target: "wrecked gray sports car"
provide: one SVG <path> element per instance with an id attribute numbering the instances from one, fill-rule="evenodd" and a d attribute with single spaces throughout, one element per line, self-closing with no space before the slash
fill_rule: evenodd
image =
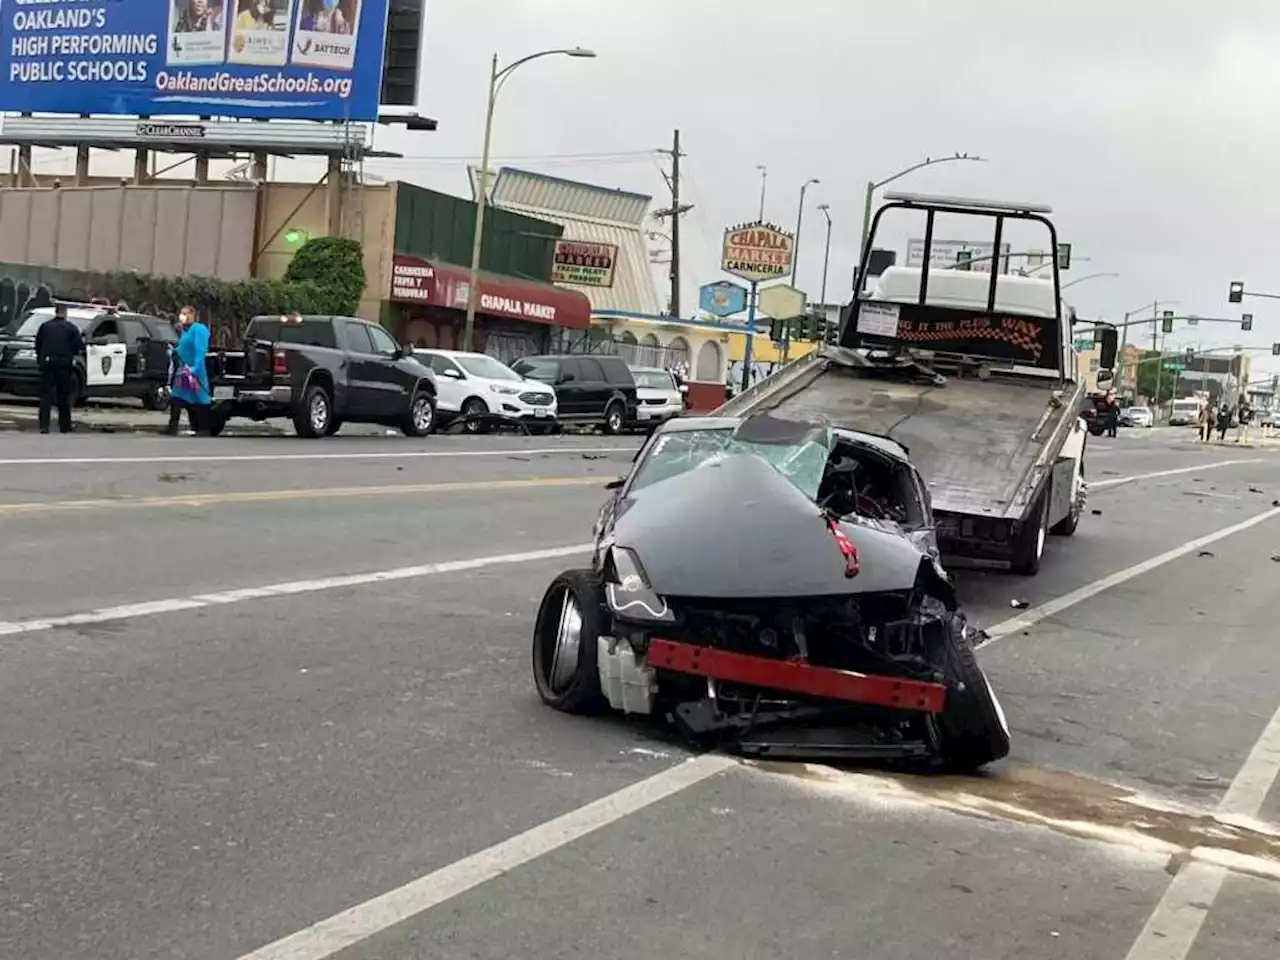
<path id="1" fill-rule="evenodd" d="M 752 757 L 936 759 L 952 769 L 973 770 L 1008 754 L 1009 736 L 1002 710 L 974 655 L 950 578 L 938 562 L 927 489 L 903 447 L 890 438 L 759 415 L 746 418 L 689 418 L 665 424 L 644 444 L 627 478 L 615 482 L 595 527 L 595 550 L 591 568 L 564 572 L 552 581 L 537 612 L 532 651 L 534 679 L 543 702 L 568 713 L 612 710 L 663 718 L 698 740 L 719 740 Z"/>

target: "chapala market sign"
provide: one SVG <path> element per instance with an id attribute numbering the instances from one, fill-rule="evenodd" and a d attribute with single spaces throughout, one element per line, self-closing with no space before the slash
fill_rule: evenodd
<path id="1" fill-rule="evenodd" d="M 568 240 L 560 240 L 555 243 L 552 276 L 554 283 L 608 288 L 613 286 L 618 255 L 618 247 L 614 244 Z"/>
<path id="2" fill-rule="evenodd" d="M 738 226 L 725 230 L 722 255 L 722 268 L 725 272 L 739 277 L 750 282 L 758 282 L 776 279 L 791 273 L 794 254 L 794 235 L 770 224 L 758 222 Z"/>

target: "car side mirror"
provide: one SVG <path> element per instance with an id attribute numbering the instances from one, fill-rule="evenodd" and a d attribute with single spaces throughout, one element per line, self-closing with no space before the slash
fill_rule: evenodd
<path id="1" fill-rule="evenodd" d="M 1100 369 L 1096 375 L 1096 381 L 1099 387 L 1104 387 L 1112 382 L 1114 378 L 1113 371 L 1106 369 Z"/>
<path id="2" fill-rule="evenodd" d="M 443 376 L 456 380 L 460 380 L 464 378 L 461 372 L 455 369 L 447 369 L 442 372 Z"/>
<path id="3" fill-rule="evenodd" d="M 617 490 L 623 487 L 625 483 L 625 478 L 620 477 L 605 484 L 605 490 Z"/>
<path id="4" fill-rule="evenodd" d="M 567 383 L 575 379 L 575 375 L 571 372 L 561 374 L 557 379 L 557 384 Z"/>

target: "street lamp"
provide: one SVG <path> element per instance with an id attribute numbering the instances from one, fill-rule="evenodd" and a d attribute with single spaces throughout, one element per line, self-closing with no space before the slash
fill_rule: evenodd
<path id="1" fill-rule="evenodd" d="M 826 221 L 826 237 L 820 299 L 820 306 L 823 310 L 825 319 L 826 295 L 832 228 L 832 219 L 829 212 L 829 205 L 824 203 L 818 206 L 818 210 L 823 213 Z"/>
<path id="2" fill-rule="evenodd" d="M 762 164 L 755 167 L 760 171 L 761 177 L 760 194 L 759 221 L 763 223 L 764 219 L 768 170 L 767 166 Z"/>
<path id="3" fill-rule="evenodd" d="M 800 242 L 803 219 L 804 202 L 807 186 L 820 184 L 820 180 L 813 177 L 804 183 L 800 189 L 800 195 L 796 229 L 793 244 L 793 259 L 790 286 L 795 287 L 798 268 L 798 256 L 800 249 Z"/>
<path id="4" fill-rule="evenodd" d="M 1083 276 L 1061 286 L 1059 290 L 1064 290 L 1070 287 L 1088 280 L 1103 278 L 1119 278 L 1120 274 L 1113 272 L 1100 272 Z"/>
<path id="5" fill-rule="evenodd" d="M 957 153 L 952 156 L 937 158 L 926 157 L 923 161 L 906 168 L 891 176 L 879 181 L 868 181 L 866 186 L 863 222 L 859 250 L 862 259 L 868 239 L 874 194 L 876 190 L 898 179 L 925 167 L 942 163 L 962 161 L 987 162 L 985 158 L 965 153 Z"/>
<path id="6" fill-rule="evenodd" d="M 478 197 L 473 240 L 473 246 L 462 349 L 469 352 L 472 348 L 476 308 L 479 300 L 478 288 L 485 213 L 489 190 L 489 163 L 493 121 L 497 97 L 507 79 L 515 69 L 533 60 L 549 56 L 565 56 L 579 58 L 596 58 L 596 52 L 580 47 L 568 49 L 554 49 L 542 51 L 522 57 L 500 70 L 498 54 L 493 55 L 486 112 Z"/>

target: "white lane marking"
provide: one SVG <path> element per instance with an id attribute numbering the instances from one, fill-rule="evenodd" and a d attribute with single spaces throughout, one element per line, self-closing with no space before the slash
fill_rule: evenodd
<path id="1" fill-rule="evenodd" d="M 1276 711 L 1218 805 L 1219 815 L 1235 818 L 1253 818 L 1257 817 L 1274 785 L 1280 777 L 1280 710 Z"/>
<path id="2" fill-rule="evenodd" d="M 241 957 L 240 960 L 324 960 L 464 893 L 689 788 L 737 765 L 736 761 L 718 755 L 703 755 L 675 766 L 408 883 Z"/>
<path id="3" fill-rule="evenodd" d="M 1212 463 L 1152 472 L 1148 473 L 1089 482 L 1089 490 L 1108 488 L 1148 480 L 1217 469 L 1237 465 L 1254 464 L 1268 462 L 1259 458 L 1249 459 L 1229 460 Z"/>
<path id="4" fill-rule="evenodd" d="M 341 453 L 189 455 L 178 454 L 159 456 L 113 457 L 17 458 L 0 459 L 0 466 L 12 466 L 109 464 L 255 462 L 402 459 L 419 459 L 581 454 L 635 453 L 638 446 L 626 447 L 564 447 L 487 450 L 425 451 L 421 450 Z"/>
<path id="5" fill-rule="evenodd" d="M 378 571 L 288 582 L 191 596 L 101 608 L 83 613 L 18 621 L 0 622 L 0 636 L 13 636 L 47 631 L 63 627 L 119 621 L 221 605 L 226 605 L 267 598 L 316 592 L 468 571 L 496 565 L 518 564 L 587 553 L 592 549 L 590 544 L 576 545 L 411 566 Z"/>
<path id="6" fill-rule="evenodd" d="M 1280 508 L 1272 508 L 1249 519 L 1191 540 L 1151 558 L 1110 574 L 1059 597 L 1045 602 L 986 630 L 987 638 L 977 649 L 985 649 L 999 640 L 1026 630 L 1066 609 L 1090 599 L 1107 590 L 1221 540 L 1280 516 Z"/>
<path id="7" fill-rule="evenodd" d="M 1175 876 L 1126 956 L 1124 960 L 1184 960 L 1194 945 L 1211 906 L 1218 894 L 1228 872 L 1220 866 L 1193 862 L 1183 866 Z"/>

